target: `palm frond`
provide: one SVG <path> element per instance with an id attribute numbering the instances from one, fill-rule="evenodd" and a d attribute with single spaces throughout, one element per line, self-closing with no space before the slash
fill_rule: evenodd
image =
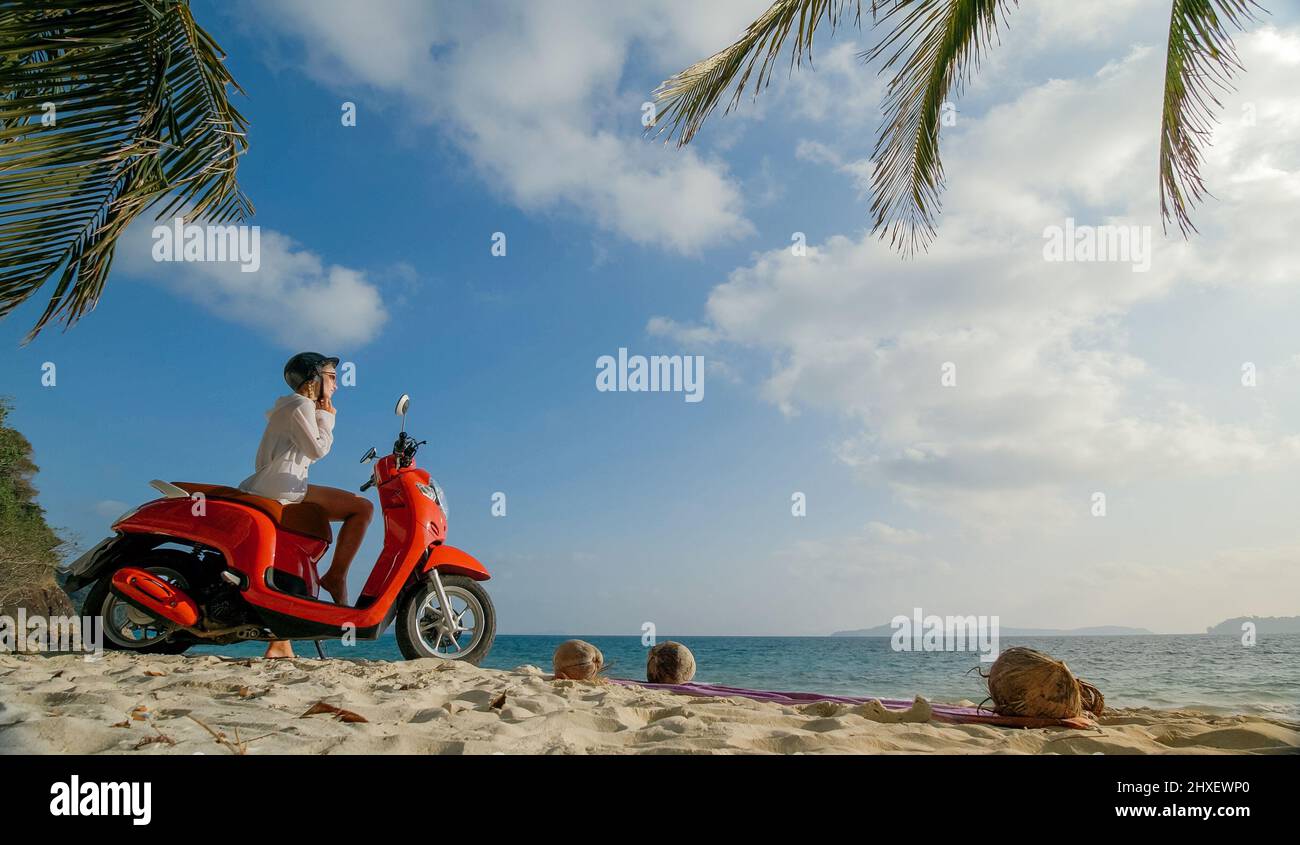
<path id="1" fill-rule="evenodd" d="M 656 135 L 665 134 L 669 140 L 676 134 L 679 147 L 688 144 L 734 82 L 735 90 L 724 113 L 728 113 L 738 104 L 756 67 L 759 71 L 754 83 L 755 95 L 770 82 L 771 73 L 786 41 L 797 25 L 791 52 L 791 69 L 811 60 L 814 31 L 821 23 L 828 22 L 832 31 L 838 26 L 848 8 L 853 7 L 855 25 L 861 22 L 861 0 L 777 0 L 761 16 L 751 23 L 735 43 L 710 57 L 694 64 L 660 84 L 653 94 L 659 104 L 655 119 Z"/>
<path id="2" fill-rule="evenodd" d="M 980 47 L 990 45 L 997 33 L 997 16 L 1018 0 L 872 0 L 870 7 L 874 25 L 892 25 L 891 31 L 861 58 L 869 62 L 889 53 L 883 68 L 898 68 L 889 84 L 885 102 L 886 121 L 881 127 L 873 154 L 873 231 L 907 253 L 928 245 L 932 237 L 944 177 L 937 147 L 942 106 L 951 92 L 959 92 L 978 63 Z M 794 33 L 790 60 L 792 69 L 810 61 L 814 34 L 819 23 L 828 22 L 833 32 L 852 8 L 854 24 L 861 26 L 862 0 L 778 0 L 731 46 L 669 78 L 657 88 L 656 134 L 676 135 L 678 146 L 687 145 L 730 88 L 734 88 L 726 112 L 736 107 L 756 70 L 754 95 L 770 82 L 771 73 L 787 39 Z"/>
<path id="3" fill-rule="evenodd" d="M 1160 177 L 1162 222 L 1166 231 L 1170 220 L 1175 220 L 1185 238 L 1196 229 L 1190 218 L 1190 209 L 1209 193 L 1200 175 L 1204 146 L 1208 143 L 1216 110 L 1222 106 L 1215 92 L 1230 91 L 1232 74 L 1242 68 L 1229 32 L 1231 27 L 1243 31 L 1246 23 L 1255 19 L 1253 10 L 1262 8 L 1250 0 L 1173 0 L 1168 42 L 1160 146 Z"/>
<path id="4" fill-rule="evenodd" d="M 162 203 L 159 219 L 185 208 L 187 220 L 225 222 L 249 216 L 254 209 L 235 181 L 238 158 L 247 150 L 246 120 L 228 101 L 227 89 L 240 90 L 225 69 L 221 48 L 195 23 L 186 0 L 46 0 L 40 4 L 0 2 L 0 318 L 52 283 L 48 304 L 27 340 L 56 318 L 70 325 L 94 307 L 104 288 L 118 237 L 145 210 Z M 43 124 L 46 102 L 54 105 L 54 124 Z"/>
<path id="5" fill-rule="evenodd" d="M 898 67 L 887 88 L 884 105 L 886 120 L 879 133 L 873 153 L 872 199 L 873 231 L 907 254 L 927 247 L 933 238 L 944 180 L 939 148 L 939 136 L 943 105 L 950 95 L 959 93 L 978 66 L 980 47 L 989 47 L 996 38 L 999 12 L 1005 17 L 1008 5 L 1018 0 L 896 0 L 878 18 L 878 24 L 894 23 L 891 32 L 861 57 L 872 62 L 889 52 L 881 70 Z"/>

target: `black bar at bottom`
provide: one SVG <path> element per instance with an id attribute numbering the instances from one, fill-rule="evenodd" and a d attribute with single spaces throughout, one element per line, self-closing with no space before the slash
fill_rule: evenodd
<path id="1" fill-rule="evenodd" d="M 661 833 L 682 832 L 681 821 L 738 823 L 855 824 L 869 832 L 875 822 L 903 821 L 929 830 L 950 828 L 970 833 L 993 819 L 1013 825 L 1041 815 L 1077 825 L 1109 822 L 1120 827 L 1197 823 L 1219 832 L 1258 822 L 1293 822 L 1300 756 L 920 756 L 518 757 L 141 755 L 137 756 L 4 756 L 3 804 L 7 824 L 38 823 L 46 835 L 66 827 L 207 832 L 235 836 L 244 825 L 262 834 L 340 833 L 339 825 L 382 819 L 385 832 L 437 829 L 440 813 L 481 815 L 479 823 L 532 818 L 549 826 L 575 824 L 590 834 L 608 825 L 615 832 L 636 818 L 654 833 L 656 818 L 669 825 Z M 148 824 L 135 825 L 131 806 L 142 806 L 147 793 Z M 81 810 L 110 809 L 118 795 L 120 815 L 86 815 Z M 129 805 L 130 785 L 136 784 L 136 805 Z"/>

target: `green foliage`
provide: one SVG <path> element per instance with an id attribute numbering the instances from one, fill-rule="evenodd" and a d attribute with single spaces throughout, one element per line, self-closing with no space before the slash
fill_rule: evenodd
<path id="1" fill-rule="evenodd" d="M 1230 34 L 1232 30 L 1243 30 L 1261 8 L 1252 0 L 1173 0 L 1169 33 L 1160 141 L 1161 210 L 1164 221 L 1175 220 L 1185 236 L 1194 229 L 1188 210 L 1208 193 L 1200 174 L 1204 146 L 1208 144 L 1217 111 L 1221 105 L 1215 93 L 1230 91 L 1232 74 L 1242 69 Z"/>
<path id="2" fill-rule="evenodd" d="M 222 48 L 193 20 L 187 0 L 0 0 L 0 318 L 45 288 L 49 303 L 27 339 L 33 337 L 53 318 L 70 324 L 94 307 L 106 283 L 118 239 L 136 217 L 157 206 L 159 219 L 183 212 L 190 221 L 225 223 L 251 215 L 253 208 L 236 183 L 237 162 L 247 147 L 245 118 L 229 103 L 228 89 L 240 90 L 224 66 Z"/>
<path id="3" fill-rule="evenodd" d="M 45 521 L 44 511 L 36 501 L 36 490 L 31 480 L 39 470 L 33 460 L 31 445 L 23 435 L 6 424 L 11 405 L 8 399 L 0 397 L 0 604 L 8 593 L 19 587 L 53 585 L 54 570 L 58 562 L 57 550 L 62 541 Z"/>

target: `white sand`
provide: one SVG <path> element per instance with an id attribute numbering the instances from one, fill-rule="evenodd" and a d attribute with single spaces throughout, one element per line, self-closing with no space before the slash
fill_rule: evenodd
<path id="1" fill-rule="evenodd" d="M 1297 753 L 1300 749 L 1300 725 L 1265 718 L 1144 709 L 1110 710 L 1097 730 L 1017 729 L 925 722 L 924 702 L 905 721 L 870 707 L 819 703 L 794 707 L 735 698 L 695 698 L 604 683 L 555 681 L 534 666 L 499 672 L 436 659 L 404 662 L 299 659 L 275 660 L 108 654 L 93 663 L 76 656 L 0 655 L 0 753 L 306 753 L 862 753 Z M 327 713 L 302 717 L 320 701 L 359 714 L 365 722 L 344 722 Z M 200 722 L 229 741 L 221 744 Z"/>

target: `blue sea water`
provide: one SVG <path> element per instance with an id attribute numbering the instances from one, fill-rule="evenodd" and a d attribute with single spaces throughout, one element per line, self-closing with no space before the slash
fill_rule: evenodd
<path id="1" fill-rule="evenodd" d="M 1101 688 L 1109 707 L 1189 708 L 1224 713 L 1252 713 L 1293 720 L 1300 719 L 1300 634 L 1263 636 L 1250 648 L 1232 636 L 1188 635 L 1040 637 L 1002 638 L 1001 649 L 1023 644 L 1064 660 L 1075 674 Z M 897 652 L 885 637 L 667 637 L 689 646 L 697 661 L 696 681 L 751 688 L 899 698 L 922 695 L 936 702 L 979 701 L 986 695 L 985 683 L 974 669 L 982 665 L 976 652 Z M 499 635 L 483 666 L 505 670 L 529 663 L 550 672 L 552 652 L 569 636 Z M 604 653 L 610 676 L 644 680 L 646 652 L 639 637 L 574 635 L 595 644 Z M 387 636 L 346 647 L 337 642 L 324 643 L 328 657 L 376 660 L 402 660 L 393 637 Z M 234 656 L 260 655 L 265 646 L 254 643 L 194 648 L 190 654 L 213 653 Z M 316 651 L 311 642 L 295 642 L 298 655 L 314 658 Z"/>

